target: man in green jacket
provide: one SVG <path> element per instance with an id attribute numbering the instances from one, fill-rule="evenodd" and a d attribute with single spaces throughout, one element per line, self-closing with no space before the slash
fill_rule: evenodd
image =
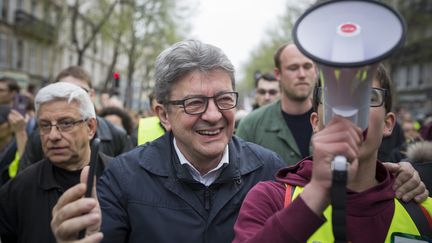
<path id="1" fill-rule="evenodd" d="M 288 165 L 293 164 L 310 154 L 310 141 L 312 134 L 312 128 L 309 122 L 309 118 L 312 111 L 312 103 L 310 98 L 317 79 L 317 72 L 313 61 L 303 55 L 294 44 L 285 44 L 278 49 L 274 57 L 275 67 L 274 72 L 277 79 L 280 80 L 281 92 L 281 99 L 271 104 L 254 111 L 242 119 L 236 132 L 236 135 L 248 141 L 258 144 L 274 151 L 280 155 Z"/>

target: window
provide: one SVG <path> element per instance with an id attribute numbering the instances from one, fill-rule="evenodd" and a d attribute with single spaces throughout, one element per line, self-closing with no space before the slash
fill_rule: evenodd
<path id="1" fill-rule="evenodd" d="M 5 0 L 0 0 L 0 19 L 4 19 L 5 17 L 5 9 L 3 5 L 4 4 L 3 1 Z"/>
<path id="2" fill-rule="evenodd" d="M 29 46 L 29 71 L 33 73 L 36 73 L 37 68 L 36 65 L 37 65 L 36 60 L 36 45 L 33 43 L 32 42 Z"/>
<path id="3" fill-rule="evenodd" d="M 34 16 L 36 16 L 36 10 L 37 4 L 36 0 L 31 0 L 31 7 L 30 11 L 31 9 L 31 14 Z"/>
<path id="4" fill-rule="evenodd" d="M 43 47 L 42 50 L 42 59 L 41 57 L 42 63 L 42 74 L 44 77 L 48 77 L 49 75 L 49 67 L 48 67 L 50 60 L 50 51 L 49 47 Z"/>
<path id="5" fill-rule="evenodd" d="M 6 66 L 7 64 L 7 49 L 8 51 L 7 40 L 6 35 L 0 33 L 0 66 Z"/>
<path id="6" fill-rule="evenodd" d="M 419 76 L 418 85 L 419 87 L 423 85 L 424 81 L 423 82 L 424 78 L 424 73 L 423 69 L 424 70 L 423 68 L 424 64 L 419 64 L 419 68 L 418 73 L 419 71 Z"/>
<path id="7" fill-rule="evenodd" d="M 14 64 L 15 68 L 22 69 L 23 67 L 23 63 L 24 45 L 22 40 L 18 40 L 16 43 L 13 54 Z"/>
<path id="8" fill-rule="evenodd" d="M 18 10 L 23 10 L 24 8 L 23 9 L 23 4 L 24 0 L 18 0 L 17 2 L 17 6 L 16 4 Z"/>

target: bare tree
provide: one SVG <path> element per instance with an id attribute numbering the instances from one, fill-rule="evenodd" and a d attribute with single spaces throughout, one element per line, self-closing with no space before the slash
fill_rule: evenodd
<path id="1" fill-rule="evenodd" d="M 72 43 L 75 48 L 76 52 L 78 56 L 77 65 L 83 65 L 83 58 L 86 51 L 92 43 L 97 35 L 101 30 L 103 26 L 107 21 L 113 12 L 116 6 L 120 2 L 116 0 L 110 3 L 107 3 L 103 1 L 98 1 L 100 9 L 104 9 L 103 5 L 108 5 L 105 9 L 106 10 L 101 12 L 99 17 L 93 18 L 88 17 L 82 14 L 80 11 L 83 7 L 80 0 L 75 0 L 74 4 L 71 8 L 72 13 L 71 20 L 71 29 Z M 89 31 L 85 31 L 86 27 L 78 29 L 79 20 L 84 22 L 85 26 L 89 26 Z"/>

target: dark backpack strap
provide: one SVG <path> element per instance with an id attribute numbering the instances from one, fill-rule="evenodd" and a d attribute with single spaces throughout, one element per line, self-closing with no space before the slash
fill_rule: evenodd
<path id="1" fill-rule="evenodd" d="M 398 199 L 398 200 L 408 213 L 414 222 L 421 235 L 421 236 L 425 236 L 429 238 L 430 239 L 432 239 L 432 219 L 427 210 L 423 208 L 423 206 L 412 201 L 411 201 L 407 203 L 402 201 Z"/>

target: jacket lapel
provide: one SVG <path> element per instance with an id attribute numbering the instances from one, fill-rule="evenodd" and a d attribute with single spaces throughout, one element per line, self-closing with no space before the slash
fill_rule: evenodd
<path id="1" fill-rule="evenodd" d="M 217 192 L 209 217 L 208 222 L 210 224 L 218 214 L 230 201 L 234 197 L 240 192 L 244 185 L 242 178 L 242 174 L 240 167 L 242 165 L 240 162 L 240 158 L 238 154 L 239 148 L 235 146 L 232 138 L 229 144 L 229 163 L 227 167 L 225 167 L 220 175 L 213 184 L 213 186 L 220 186 L 220 188 Z M 250 170 L 255 170 L 259 165 L 249 167 Z M 244 164 L 247 161 L 243 161 Z M 249 171 L 245 172 L 249 174 Z"/>
<path id="2" fill-rule="evenodd" d="M 301 156 L 300 151 L 296 143 L 291 131 L 287 125 L 281 111 L 280 106 L 281 108 L 280 100 L 273 105 L 272 104 L 272 109 L 271 114 L 275 114 L 275 118 L 274 119 L 270 119 L 270 125 L 266 130 L 270 132 L 277 133 L 277 137 L 286 143 L 287 146 L 299 156 Z"/>

